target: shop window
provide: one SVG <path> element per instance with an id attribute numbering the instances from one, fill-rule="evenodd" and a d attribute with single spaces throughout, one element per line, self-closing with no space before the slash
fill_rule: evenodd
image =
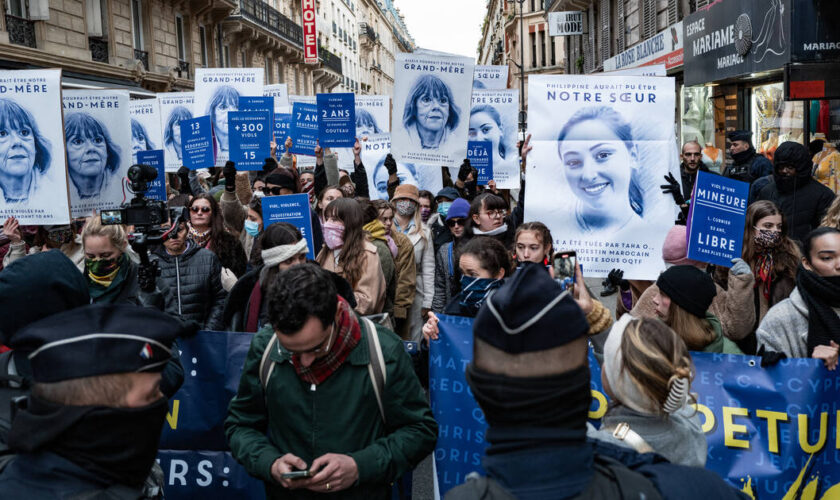
<path id="1" fill-rule="evenodd" d="M 696 141 L 701 144 L 704 164 L 713 171 L 720 173 L 725 166 L 725 154 L 724 150 L 725 144 L 719 144 L 715 118 L 715 111 L 713 95 L 713 87 L 700 86 L 682 87 L 680 94 L 680 145 L 690 141 Z"/>
<path id="2" fill-rule="evenodd" d="M 751 128 L 753 135 L 753 143 L 758 153 L 763 154 L 771 159 L 779 144 L 786 141 L 792 141 L 807 144 L 804 135 L 804 106 L 802 101 L 785 101 L 783 82 L 752 87 L 751 96 Z"/>

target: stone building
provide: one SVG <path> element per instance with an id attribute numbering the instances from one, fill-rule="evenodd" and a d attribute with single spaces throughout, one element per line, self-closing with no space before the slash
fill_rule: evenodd
<path id="1" fill-rule="evenodd" d="M 357 15 L 360 46 L 360 93 L 374 95 L 392 95 L 393 91 L 396 54 L 400 52 L 412 52 L 415 47 L 413 40 L 409 34 L 402 16 L 389 0 L 358 0 L 359 10 Z"/>

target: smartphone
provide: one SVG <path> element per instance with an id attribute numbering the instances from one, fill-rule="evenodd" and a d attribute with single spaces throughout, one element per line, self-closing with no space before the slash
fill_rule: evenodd
<path id="1" fill-rule="evenodd" d="M 553 261 L 554 273 L 555 279 L 560 283 L 564 290 L 568 290 L 572 293 L 574 293 L 576 262 L 576 251 L 559 251 L 554 254 Z"/>
<path id="2" fill-rule="evenodd" d="M 302 471 L 294 471 L 282 474 L 280 478 L 293 480 L 296 479 L 300 479 L 307 478 L 311 477 L 311 470 L 304 470 Z"/>

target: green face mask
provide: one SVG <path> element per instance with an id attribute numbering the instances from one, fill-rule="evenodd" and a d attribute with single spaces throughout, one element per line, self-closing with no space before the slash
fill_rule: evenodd
<path id="1" fill-rule="evenodd" d="M 104 259 L 95 259 L 85 258 L 85 266 L 88 274 L 93 277 L 100 278 L 104 278 L 110 275 L 119 269 L 120 265 L 118 258 Z"/>

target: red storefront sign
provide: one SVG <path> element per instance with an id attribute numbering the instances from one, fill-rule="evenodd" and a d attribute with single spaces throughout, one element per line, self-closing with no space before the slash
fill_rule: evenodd
<path id="1" fill-rule="evenodd" d="M 318 54 L 317 31 L 316 26 L 316 4 L 315 0 L 302 0 L 303 41 L 304 59 L 305 64 L 318 64 L 319 61 Z"/>

